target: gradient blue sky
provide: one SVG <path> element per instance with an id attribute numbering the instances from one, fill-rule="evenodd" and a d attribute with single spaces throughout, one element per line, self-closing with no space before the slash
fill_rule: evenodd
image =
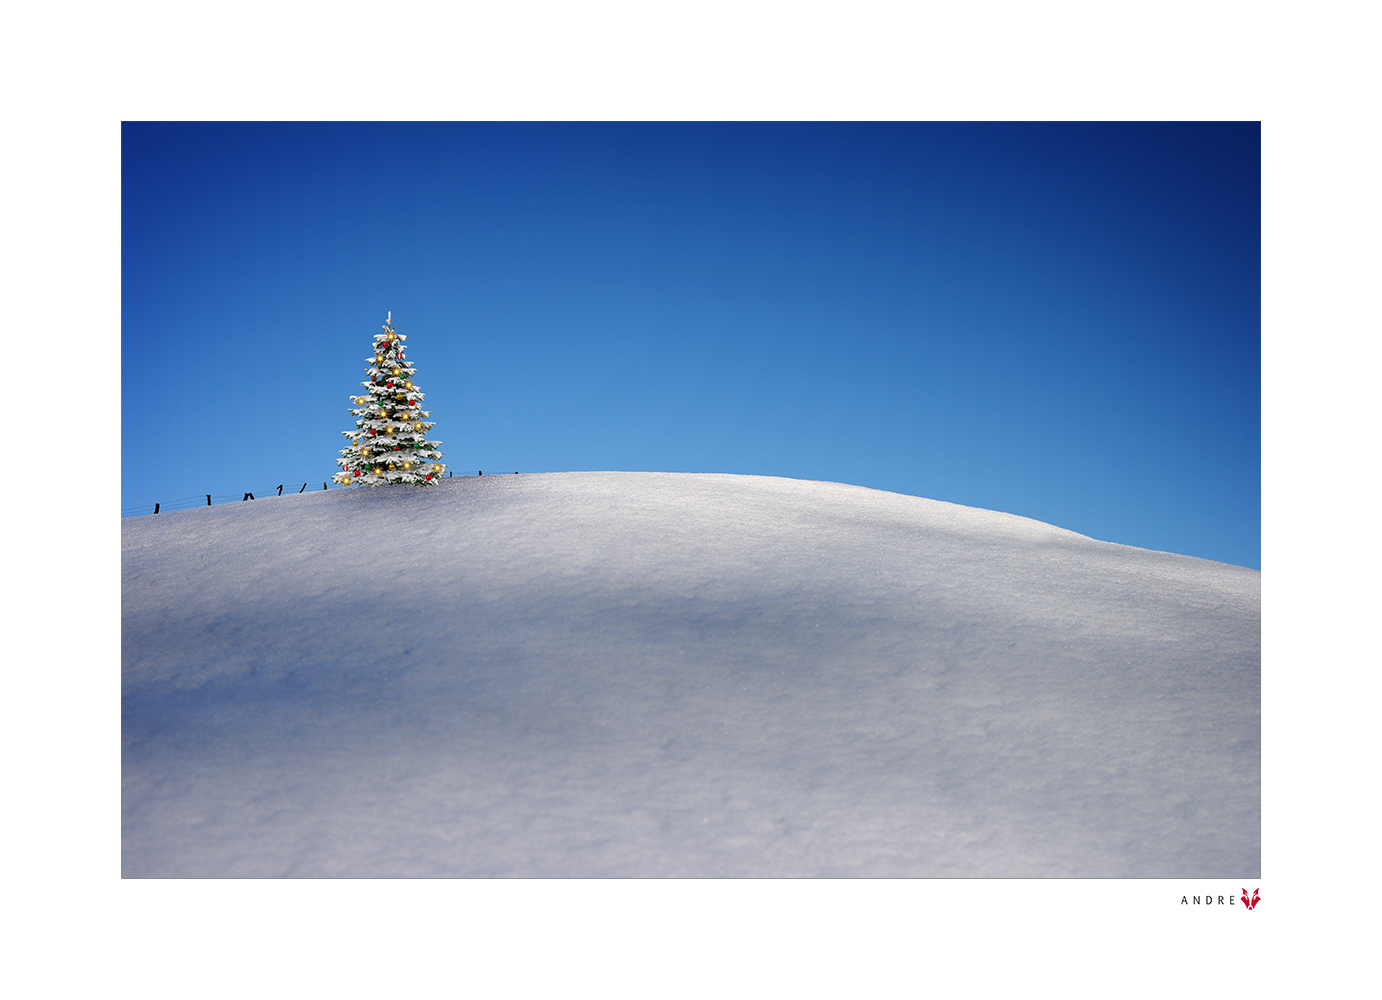
<path id="1" fill-rule="evenodd" d="M 331 475 L 373 335 L 391 309 L 454 474 L 600 470 L 727 472 L 843 482 L 1025 515 L 1106 540 L 1260 568 L 1260 132 L 1258 124 L 196 124 L 126 123 L 122 130 L 122 506 L 322 482 Z"/>

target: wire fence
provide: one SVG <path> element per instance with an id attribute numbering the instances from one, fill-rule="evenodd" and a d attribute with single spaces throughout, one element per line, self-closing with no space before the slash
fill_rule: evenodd
<path id="1" fill-rule="evenodd" d="M 309 482 L 288 485 L 284 484 L 264 490 L 250 491 L 234 494 L 206 494 L 120 509 L 122 517 L 161 513 L 192 508 L 217 505 L 229 502 L 242 502 L 265 496 L 283 495 L 285 491 L 292 493 L 302 493 L 311 490 L 341 489 L 346 487 L 327 480 L 319 485 Z"/>
<path id="2" fill-rule="evenodd" d="M 181 498 L 166 502 L 158 502 L 121 509 L 121 517 L 137 516 L 216 505 L 231 502 L 244 502 L 253 500 L 258 496 L 282 496 L 285 492 L 302 493 L 317 490 L 316 483 L 305 482 L 299 487 L 295 484 L 285 486 L 284 484 L 258 492 L 246 491 L 242 494 L 204 494 L 197 496 Z M 322 483 L 321 490 L 349 488 L 329 480 Z M 447 477 L 452 477 L 452 472 L 448 470 Z M 481 469 L 477 474 L 483 476 Z"/>

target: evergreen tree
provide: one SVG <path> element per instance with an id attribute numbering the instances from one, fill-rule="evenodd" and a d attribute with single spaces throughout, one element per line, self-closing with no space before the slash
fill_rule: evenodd
<path id="1" fill-rule="evenodd" d="M 374 336 L 374 352 L 367 372 L 368 380 L 360 383 L 367 390 L 365 395 L 351 398 L 356 407 L 350 411 L 356 419 L 355 430 L 341 432 L 351 440 L 337 461 L 343 470 L 332 477 L 340 484 L 377 486 L 398 483 L 421 485 L 437 484 L 446 467 L 437 461 L 443 453 L 435 449 L 442 442 L 425 440 L 425 433 L 435 425 L 425 419 L 431 413 L 420 408 L 424 394 L 415 387 L 412 379 L 415 369 L 404 357 L 404 336 L 395 332 L 390 315 L 381 333 Z"/>

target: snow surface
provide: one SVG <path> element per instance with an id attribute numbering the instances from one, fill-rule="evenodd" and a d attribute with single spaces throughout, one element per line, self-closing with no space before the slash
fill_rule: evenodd
<path id="1" fill-rule="evenodd" d="M 306 493 L 123 520 L 123 870 L 124 876 L 1104 876 L 1257 878 L 1260 874 L 1260 573 L 1250 569 L 1106 543 L 1025 518 L 845 485 L 750 476 L 599 472 L 454 478 L 430 488 L 400 486 Z"/>

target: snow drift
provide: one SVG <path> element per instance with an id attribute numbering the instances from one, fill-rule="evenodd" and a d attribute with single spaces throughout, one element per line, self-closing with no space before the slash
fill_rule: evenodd
<path id="1" fill-rule="evenodd" d="M 845 485 L 729 475 L 569 473 L 446 479 L 438 486 L 327 491 L 128 519 L 123 522 L 123 871 L 125 876 L 1101 876 L 1255 878 L 1260 874 L 1260 573 L 1249 569 L 1106 543 L 1025 518 Z"/>

